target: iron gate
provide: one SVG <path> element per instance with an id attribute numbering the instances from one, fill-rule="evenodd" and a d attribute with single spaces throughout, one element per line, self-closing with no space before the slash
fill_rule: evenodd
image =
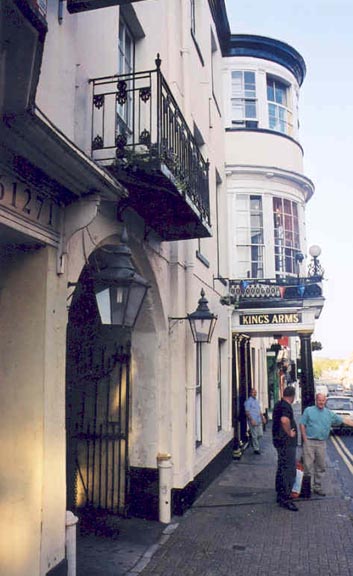
<path id="1" fill-rule="evenodd" d="M 79 327 L 75 321 L 69 321 L 67 353 L 67 393 L 66 398 L 67 420 L 67 490 L 68 510 L 95 509 L 117 514 L 125 514 L 127 503 L 129 404 L 130 362 L 130 343 L 123 343 L 123 337 L 116 328 L 109 326 L 102 326 L 94 315 L 89 315 L 90 323 L 81 321 Z"/>

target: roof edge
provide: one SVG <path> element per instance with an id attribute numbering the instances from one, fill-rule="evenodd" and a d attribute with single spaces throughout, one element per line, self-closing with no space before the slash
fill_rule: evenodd
<path id="1" fill-rule="evenodd" d="M 303 83 L 306 73 L 306 66 L 303 58 L 298 51 L 286 43 L 272 38 L 262 36 L 246 34 L 231 34 L 225 56 L 229 57 L 246 56 L 265 59 L 279 64 L 287 68 L 295 77 L 299 85 Z"/>

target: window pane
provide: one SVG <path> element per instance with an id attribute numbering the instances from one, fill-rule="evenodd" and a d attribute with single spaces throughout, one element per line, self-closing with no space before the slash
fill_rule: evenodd
<path id="1" fill-rule="evenodd" d="M 246 71 L 232 71 L 231 75 L 232 83 L 232 120 L 236 122 L 245 121 L 245 119 L 256 119 L 256 92 L 255 73 Z"/>
<path id="2" fill-rule="evenodd" d="M 267 98 L 268 100 L 273 102 L 274 100 L 274 89 L 273 82 L 272 82 L 269 80 L 268 79 L 267 86 Z"/>
<path id="3" fill-rule="evenodd" d="M 232 103 L 232 118 L 235 120 L 243 120 L 244 116 L 244 109 L 243 102 L 240 100 L 233 100 Z"/>
<path id="4" fill-rule="evenodd" d="M 247 228 L 238 228 L 237 231 L 236 235 L 237 239 L 237 244 L 249 244 L 250 240 L 249 229 Z"/>
<path id="5" fill-rule="evenodd" d="M 296 251 L 300 250 L 299 234 L 299 230 L 297 214 L 297 205 L 289 200 L 285 199 L 273 198 L 274 220 L 275 261 L 276 273 L 288 273 L 292 274 L 296 273 L 295 255 Z"/>
<path id="6" fill-rule="evenodd" d="M 253 101 L 246 101 L 245 104 L 245 117 L 248 118 L 255 118 L 257 117 L 256 110 L 256 103 Z"/>

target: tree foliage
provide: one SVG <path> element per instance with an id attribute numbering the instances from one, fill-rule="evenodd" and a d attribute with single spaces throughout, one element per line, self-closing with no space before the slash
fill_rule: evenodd
<path id="1" fill-rule="evenodd" d="M 339 369 L 342 363 L 342 360 L 338 359 L 318 358 L 314 358 L 313 361 L 314 378 L 319 378 L 327 373 L 333 373 Z"/>

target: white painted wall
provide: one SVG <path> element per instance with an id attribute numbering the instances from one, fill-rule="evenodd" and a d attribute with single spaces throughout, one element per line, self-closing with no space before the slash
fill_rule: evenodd
<path id="1" fill-rule="evenodd" d="M 65 303 L 65 281 L 57 278 L 55 267 L 56 250 L 43 248 L 39 251 L 9 254 L 2 264 L 0 303 L 0 326 L 3 337 L 0 355 L 1 375 L 1 400 L 0 404 L 2 471 L 1 477 L 2 493 L 0 504 L 0 533 L 1 549 L 0 572 L 9 576 L 22 576 L 26 574 L 42 575 L 64 558 L 66 492 L 65 487 L 65 410 L 64 362 L 66 314 Z"/>

